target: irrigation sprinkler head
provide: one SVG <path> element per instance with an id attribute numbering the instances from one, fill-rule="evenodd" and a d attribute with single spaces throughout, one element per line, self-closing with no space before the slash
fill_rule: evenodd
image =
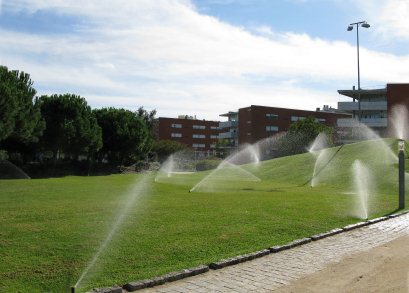
<path id="1" fill-rule="evenodd" d="M 75 293 L 75 286 L 72 286 L 71 289 L 71 293 Z"/>
<path id="2" fill-rule="evenodd" d="M 404 140 L 400 140 L 398 141 L 399 151 L 401 152 L 405 151 L 404 150 L 405 141 Z"/>

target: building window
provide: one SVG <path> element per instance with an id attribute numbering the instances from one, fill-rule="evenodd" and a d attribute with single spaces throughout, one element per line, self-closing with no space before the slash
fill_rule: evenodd
<path id="1" fill-rule="evenodd" d="M 296 121 L 305 119 L 305 117 L 295 116 L 291 116 L 291 121 L 295 122 Z"/>
<path id="2" fill-rule="evenodd" d="M 195 143 L 191 145 L 193 146 L 191 147 L 198 148 L 205 148 L 205 144 L 199 144 Z"/>
<path id="3" fill-rule="evenodd" d="M 250 120 L 248 120 L 247 123 L 250 124 L 253 122 Z"/>
<path id="4" fill-rule="evenodd" d="M 212 144 L 211 143 L 210 148 L 216 148 L 216 144 Z"/>
<path id="5" fill-rule="evenodd" d="M 277 132 L 278 130 L 278 126 L 275 126 L 270 125 L 266 126 L 266 131 L 269 132 Z"/>
<path id="6" fill-rule="evenodd" d="M 210 135 L 210 138 L 213 139 L 218 139 L 218 135 Z"/>
<path id="7" fill-rule="evenodd" d="M 217 126 L 216 126 L 211 126 L 212 131 L 213 130 L 217 130 L 221 128 Z"/>
<path id="8" fill-rule="evenodd" d="M 171 137 L 179 138 L 183 136 L 182 135 L 181 133 L 171 133 Z"/>
<path id="9" fill-rule="evenodd" d="M 201 125 L 193 125 L 193 129 L 205 129 L 206 127 L 207 126 Z"/>
<path id="10" fill-rule="evenodd" d="M 326 121 L 326 119 L 322 118 L 316 118 L 315 120 L 316 122 L 325 123 Z"/>
<path id="11" fill-rule="evenodd" d="M 192 138 L 193 137 L 194 138 L 198 138 L 202 139 L 206 138 L 206 136 L 202 134 L 193 134 Z"/>
<path id="12" fill-rule="evenodd" d="M 276 114 L 267 113 L 266 116 L 266 118 L 273 120 L 279 119 L 277 118 L 280 117 Z"/>
<path id="13" fill-rule="evenodd" d="M 174 128 L 182 128 L 182 125 L 180 124 L 172 124 L 171 127 Z"/>

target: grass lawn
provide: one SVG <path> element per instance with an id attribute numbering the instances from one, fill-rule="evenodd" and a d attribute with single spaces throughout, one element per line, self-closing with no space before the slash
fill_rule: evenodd
<path id="1" fill-rule="evenodd" d="M 305 154 L 266 161 L 257 166 L 251 164 L 244 166 L 245 170 L 257 176 L 262 181 L 249 181 L 242 171 L 233 168 L 217 171 L 206 180 L 197 191 L 189 193 L 190 189 L 211 172 L 200 172 L 192 174 L 173 174 L 170 178 L 156 174 L 140 175 L 118 175 L 94 177 L 74 177 L 28 180 L 0 180 L 0 292 L 69 292 L 69 287 L 75 284 L 119 216 L 124 214 L 124 221 L 93 267 L 80 284 L 81 291 L 96 287 L 104 287 L 154 276 L 269 247 L 359 221 L 354 215 L 353 203 L 356 197 L 352 182 L 357 175 L 350 170 L 355 159 L 361 160 L 370 172 L 373 189 L 370 206 L 370 218 L 390 213 L 397 208 L 397 162 L 385 148 L 384 144 L 397 151 L 396 141 L 388 140 L 347 145 L 341 148 L 328 149 L 322 164 L 325 168 L 318 174 L 316 188 L 309 185 L 317 155 Z M 135 185 L 142 188 L 134 204 L 130 205 L 127 200 L 133 195 Z"/>

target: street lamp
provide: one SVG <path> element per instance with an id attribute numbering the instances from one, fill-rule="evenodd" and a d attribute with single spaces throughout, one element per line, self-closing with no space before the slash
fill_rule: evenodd
<path id="1" fill-rule="evenodd" d="M 352 26 L 356 25 L 357 46 L 357 58 L 358 78 L 358 104 L 359 110 L 358 115 L 359 121 L 361 117 L 360 109 L 361 111 L 360 98 L 360 94 L 359 92 L 361 88 L 360 85 L 360 71 L 359 52 L 359 26 L 366 28 L 369 28 L 370 26 L 366 21 L 362 21 L 360 22 L 352 23 L 348 26 L 347 31 L 352 31 L 354 27 Z"/>

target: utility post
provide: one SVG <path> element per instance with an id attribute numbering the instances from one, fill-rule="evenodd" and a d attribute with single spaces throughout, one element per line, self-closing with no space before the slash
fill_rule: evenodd
<path id="1" fill-rule="evenodd" d="M 404 209 L 405 207 L 405 174 L 404 147 L 405 141 L 403 140 L 399 140 L 398 145 L 399 143 L 399 209 Z"/>

